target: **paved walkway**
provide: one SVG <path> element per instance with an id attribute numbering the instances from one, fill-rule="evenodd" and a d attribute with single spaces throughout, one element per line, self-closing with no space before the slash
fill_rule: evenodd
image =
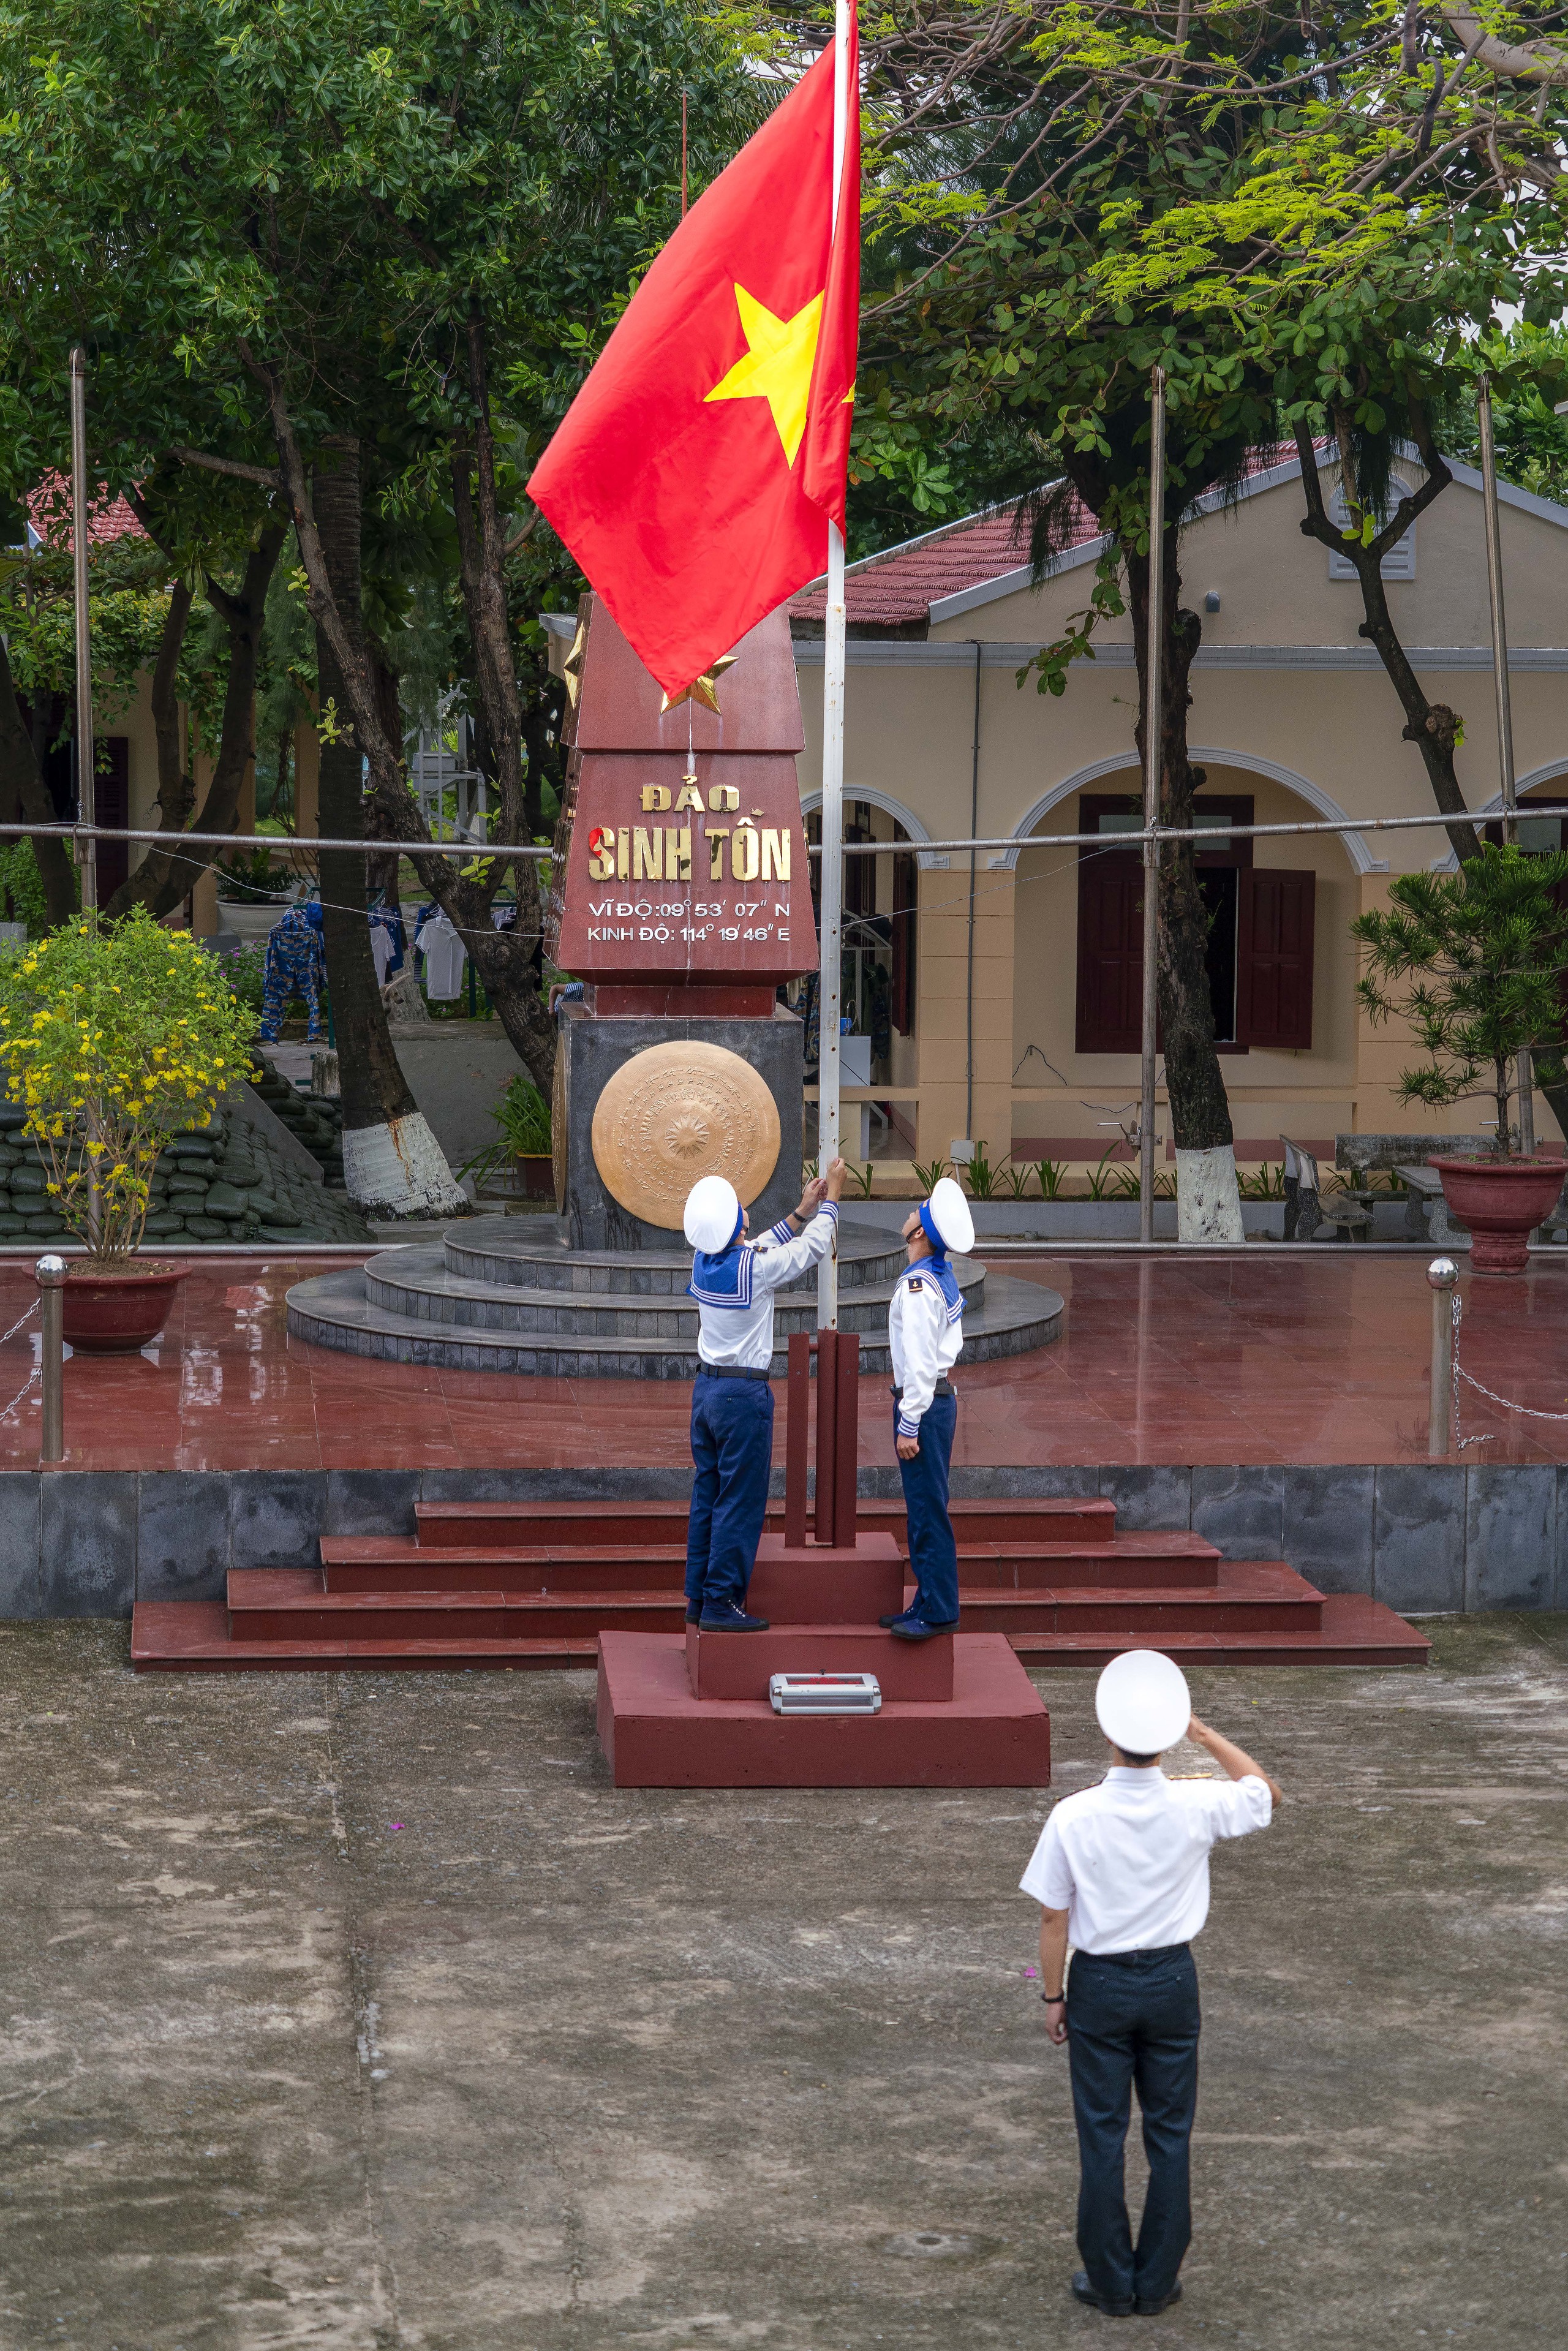
<path id="1" fill-rule="evenodd" d="M 1422 1263 L 1322 1248 L 1294 1259 L 1155 1259 L 1045 1257 L 1005 1269 L 1058 1289 L 1068 1300 L 1065 1337 L 1047 1351 L 959 1372 L 964 1402 L 955 1459 L 961 1465 L 1392 1463 L 1426 1459 L 1430 1301 Z M 84 1468 L 682 1466 L 687 1463 L 688 1384 L 528 1379 L 372 1364 L 287 1340 L 283 1302 L 287 1287 L 318 1262 L 209 1259 L 186 1282 L 164 1340 L 146 1355 L 67 1364 L 68 1466 Z M 1518 1280 L 1465 1277 L 1462 1359 L 1487 1385 L 1526 1405 L 1568 1416 L 1568 1250 Z M 1465 1461 L 1568 1461 L 1568 1421 L 1530 1421 L 1465 1394 L 1463 1430 L 1493 1437 Z M 862 1384 L 862 1463 L 892 1463 L 884 1382 Z M 19 1413 L 0 1422 L 0 1468 L 37 1464 L 37 1389 Z M 0 1268 L 0 1330 L 15 1321 L 32 1293 L 31 1272 L 12 1259 Z M 0 1405 L 24 1384 L 31 1343 L 26 1333 L 0 1350 Z"/>
<path id="2" fill-rule="evenodd" d="M 0 1836 L 6 1896 L 0 1934 L 0 2344 L 5 2351 L 875 2351 L 1098 2346 L 1105 2323 L 1069 2302 L 1075 2166 L 1064 2062 L 1044 2043 L 1031 1965 L 1035 1912 L 1012 1889 L 1051 1797 L 1031 1792 L 616 1794 L 594 1743 L 590 1676 L 131 1678 L 123 1626 L 79 1623 L 0 1627 Z M 1256 1749 L 1289 1792 L 1275 1829 L 1217 1856 L 1215 1916 L 1199 1949 L 1206 2032 L 1195 2175 L 1197 2235 L 1179 2310 L 1133 2330 L 1150 2351 L 1542 2350 L 1562 2341 L 1564 2225 L 1563 1797 L 1568 1785 L 1568 1621 L 1447 1621 L 1427 1673 L 1197 1675 L 1199 1711 Z M 1052 1712 L 1059 1795 L 1099 1775 L 1090 1676 L 1040 1677 Z"/>

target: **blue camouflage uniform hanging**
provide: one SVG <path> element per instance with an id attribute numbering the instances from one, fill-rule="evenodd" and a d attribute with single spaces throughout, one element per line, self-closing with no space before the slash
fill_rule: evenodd
<path id="1" fill-rule="evenodd" d="M 326 977 L 322 933 L 323 914 L 319 903 L 289 908 L 268 935 L 260 1036 L 262 1041 L 277 1041 L 286 1008 L 293 998 L 302 998 L 308 1013 L 308 1040 L 318 1041 L 321 1036 L 320 995 Z"/>

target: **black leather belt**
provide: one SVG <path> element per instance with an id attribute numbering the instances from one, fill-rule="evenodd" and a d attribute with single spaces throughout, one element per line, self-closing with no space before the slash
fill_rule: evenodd
<path id="1" fill-rule="evenodd" d="M 936 1382 L 932 1391 L 933 1398 L 956 1395 L 956 1386 L 945 1376 Z M 895 1401 L 901 1401 L 904 1392 L 901 1386 L 894 1385 L 890 1392 Z"/>
<path id="2" fill-rule="evenodd" d="M 1186 1942 L 1174 1945 L 1103 1953 L 1074 1952 L 1074 1965 L 1088 1962 L 1128 1966 L 1143 1964 L 1159 1960 L 1188 1951 L 1191 1947 Z"/>
<path id="3" fill-rule="evenodd" d="M 768 1382 L 771 1375 L 768 1369 L 735 1366 L 719 1366 L 700 1363 L 698 1376 L 703 1377 L 763 1382 Z"/>

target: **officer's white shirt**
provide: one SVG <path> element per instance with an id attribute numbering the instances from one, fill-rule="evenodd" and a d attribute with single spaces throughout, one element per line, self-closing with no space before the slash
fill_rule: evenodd
<path id="1" fill-rule="evenodd" d="M 963 1348 L 962 1320 L 949 1321 L 946 1302 L 936 1280 L 916 1270 L 895 1285 L 889 1310 L 889 1338 L 894 1383 L 902 1389 L 898 1435 L 914 1437 L 931 1402 L 936 1381 L 947 1376 Z"/>
<path id="2" fill-rule="evenodd" d="M 773 1353 L 774 1294 L 826 1255 L 833 1238 L 839 1213 L 835 1203 L 826 1200 L 799 1237 L 786 1220 L 779 1220 L 758 1242 L 741 1245 L 751 1256 L 751 1304 L 747 1307 L 711 1307 L 698 1301 L 699 1328 L 698 1353 L 702 1362 L 723 1367 L 768 1369 Z"/>
<path id="3" fill-rule="evenodd" d="M 1048 1908 L 1069 1912 L 1068 1937 L 1071 1947 L 1090 1954 L 1159 1949 L 1189 1941 L 1204 1928 L 1209 1907 L 1208 1854 L 1215 1842 L 1244 1835 L 1270 1825 L 1272 1799 L 1261 1778 L 1172 1782 L 1157 1768 L 1113 1767 L 1100 1784 L 1060 1801 L 1050 1816 L 1020 1882 L 1021 1889 Z"/>

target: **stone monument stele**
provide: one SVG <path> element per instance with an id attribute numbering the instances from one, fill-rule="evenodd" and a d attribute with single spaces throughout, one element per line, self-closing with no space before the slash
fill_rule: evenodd
<path id="1" fill-rule="evenodd" d="M 803 737 L 788 618 L 779 611 L 761 622 L 683 697 L 666 697 L 597 596 L 581 598 L 576 638 L 567 658 L 566 794 L 556 835 L 544 950 L 559 970 L 583 983 L 584 996 L 560 1007 L 554 1108 L 557 1202 L 571 1247 L 593 1250 L 678 1249 L 685 1200 L 694 1182 L 711 1172 L 727 1176 L 760 1231 L 796 1204 L 801 1179 L 803 1024 L 777 1001 L 780 985 L 817 967 L 817 943 L 796 766 Z"/>

